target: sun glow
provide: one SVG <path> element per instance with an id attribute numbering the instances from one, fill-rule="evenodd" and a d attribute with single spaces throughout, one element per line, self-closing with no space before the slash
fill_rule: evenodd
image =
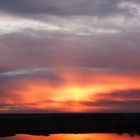
<path id="1" fill-rule="evenodd" d="M 70 86 L 62 87 L 53 92 L 57 93 L 59 94 L 56 94 L 60 96 L 55 96 L 54 99 L 57 100 L 62 101 L 69 100 L 78 101 L 85 100 L 85 98 L 87 99 L 90 93 L 88 90 L 89 89 L 83 88 L 81 87 L 77 85 L 78 86 L 74 86 L 68 85 Z"/>
<path id="2" fill-rule="evenodd" d="M 72 95 L 74 100 L 80 100 L 85 98 L 86 97 L 85 92 L 84 90 L 77 87 L 70 87 L 72 88 L 68 89 L 68 92 Z"/>
<path id="3" fill-rule="evenodd" d="M 59 76 L 61 80 L 54 82 L 50 81 L 47 79 L 37 79 L 39 78 L 33 79 L 17 79 L 10 84 L 11 85 L 2 86 L 0 87 L 3 92 L 9 93 L 7 99 L 7 96 L 3 96 L 0 100 L 2 104 L 12 106 L 12 108 L 0 108 L 0 111 L 9 111 L 9 109 L 13 111 L 14 110 L 40 110 L 46 111 L 52 109 L 50 110 L 65 112 L 85 112 L 98 111 L 106 109 L 112 109 L 112 106 L 106 107 L 100 105 L 96 106 L 96 103 L 100 102 L 100 100 L 104 100 L 104 96 L 101 94 L 107 94 L 108 100 L 112 100 L 114 99 L 110 99 L 114 96 L 109 97 L 109 93 L 110 94 L 115 91 L 120 90 L 139 89 L 139 85 L 140 81 L 139 76 L 123 75 L 117 75 L 115 74 L 109 75 L 106 73 L 89 73 L 85 75 L 78 73 L 67 73 L 63 72 L 62 75 L 59 71 Z M 118 100 L 118 99 L 122 101 L 122 97 L 121 100 L 119 96 L 114 98 Z M 13 108 L 13 104 L 18 106 L 18 108 Z M 125 101 L 129 98 L 125 99 L 123 97 L 123 101 Z M 95 104 L 92 104 L 93 101 Z"/>

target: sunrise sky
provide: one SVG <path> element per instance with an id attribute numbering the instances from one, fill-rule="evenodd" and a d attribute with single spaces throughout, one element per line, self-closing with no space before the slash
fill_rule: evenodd
<path id="1" fill-rule="evenodd" d="M 29 113 L 36 112 L 120 112 L 140 112 L 140 0 L 1 0 L 0 3 L 0 113 L 11 112 Z"/>

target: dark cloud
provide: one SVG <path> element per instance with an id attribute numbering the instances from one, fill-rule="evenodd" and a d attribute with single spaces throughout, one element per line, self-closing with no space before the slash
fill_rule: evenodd
<path id="1" fill-rule="evenodd" d="M 118 1 L 110 0 L 104 0 L 106 1 L 98 0 L 70 0 L 72 1 L 64 0 L 59 1 L 57 0 L 39 0 L 41 1 L 35 0 L 30 0 L 26 1 L 20 0 L 3 0 L 5 1 L 0 1 L 0 9 L 7 12 L 17 14 L 17 15 L 20 14 L 32 15 L 39 14 L 58 15 L 94 15 L 103 16 L 107 15 L 118 14 L 124 12 L 124 10 L 118 8 L 118 3 L 119 3 L 123 0 L 116 0 Z"/>
<path id="2" fill-rule="evenodd" d="M 1 96 L 7 96 L 6 90 L 7 92 L 9 87 L 10 89 L 11 87 L 16 81 L 20 81 L 21 83 L 27 80 L 28 81 L 39 81 L 46 82 L 44 81 L 48 82 L 47 81 L 51 84 L 54 85 L 61 84 L 59 83 L 64 82 L 64 79 L 60 78 L 57 73 L 57 70 L 53 69 L 46 68 L 42 69 L 35 69 L 19 70 L 6 72 L 0 73 L 0 81 L 1 87 L 0 85 L 1 92 Z M 20 87 L 22 87 L 21 85 Z"/>
<path id="3" fill-rule="evenodd" d="M 140 61 L 139 63 L 140 55 L 140 51 L 139 44 L 140 42 L 138 38 L 139 34 L 137 32 L 136 34 L 132 33 L 113 35 L 103 35 L 91 37 L 81 37 L 79 38 L 75 36 L 70 41 L 65 38 L 59 38 L 59 33 L 57 38 L 48 38 L 49 33 L 43 32 L 31 32 L 39 35 L 39 37 L 35 37 L 30 35 L 30 33 L 26 32 L 12 33 L 1 37 L 0 40 L 4 47 L 0 49 L 0 55 L 1 57 L 0 62 L 1 72 L 10 70 L 25 69 L 30 69 L 44 67 L 82 67 L 109 68 L 119 70 L 121 69 L 139 71 L 140 67 Z M 71 35 L 68 36 L 71 38 Z"/>
<path id="4" fill-rule="evenodd" d="M 132 89 L 134 90 L 129 90 L 123 91 L 119 90 L 121 91 L 114 91 L 113 93 L 109 94 L 101 94 L 103 95 L 99 94 L 102 96 L 110 97 L 114 99 L 116 98 L 125 99 L 129 99 L 127 100 L 132 99 L 134 98 L 135 100 L 140 99 L 140 90 L 138 89 Z"/>
<path id="5" fill-rule="evenodd" d="M 89 108 L 93 108 L 95 107 L 100 109 L 100 108 L 104 110 L 102 111 L 109 112 L 107 111 L 112 112 L 140 112 L 140 89 L 133 89 L 129 90 L 123 90 L 115 91 L 108 93 L 99 94 L 98 96 L 98 100 L 96 101 L 94 101 L 94 97 L 93 96 L 93 101 L 89 101 L 81 103 L 87 106 L 89 106 Z M 92 100 L 92 97 L 91 98 Z"/>

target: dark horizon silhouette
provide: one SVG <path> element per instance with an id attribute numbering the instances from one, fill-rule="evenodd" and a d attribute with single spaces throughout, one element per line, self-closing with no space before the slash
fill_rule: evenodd
<path id="1" fill-rule="evenodd" d="M 81 133 L 114 133 L 121 134 L 126 133 L 133 136 L 134 135 L 140 135 L 140 113 L 60 113 L 62 114 L 57 113 L 51 114 L 53 113 L 49 114 L 1 114 L 0 117 L 0 137 L 15 136 L 13 135 L 19 134 L 40 135 L 47 136 L 50 134 L 61 134 L 72 133 L 76 134 Z"/>

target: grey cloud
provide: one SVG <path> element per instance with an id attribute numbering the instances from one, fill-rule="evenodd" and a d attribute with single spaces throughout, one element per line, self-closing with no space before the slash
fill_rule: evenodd
<path id="1" fill-rule="evenodd" d="M 140 55 L 139 57 L 140 52 L 139 43 L 140 43 L 139 39 L 140 33 L 125 33 L 113 35 L 107 35 L 80 37 L 68 35 L 69 40 L 62 36 L 66 36 L 58 33 L 56 37 L 55 34 L 50 34 L 43 31 L 31 31 L 31 34 L 39 35 L 37 37 L 31 36 L 29 32 L 24 31 L 22 32 L 14 33 L 2 36 L 0 39 L 1 43 L 4 47 L 0 47 L 0 57 L 1 55 L 0 64 L 1 71 L 8 71 L 22 69 L 31 69 L 43 67 L 83 67 L 113 69 L 119 70 L 119 69 L 139 71 L 140 67 L 140 61 L 139 63 Z M 52 39 L 47 37 L 52 36 Z"/>
<path id="2" fill-rule="evenodd" d="M 0 73 L 0 84 L 2 84 L 7 85 L 4 83 L 9 82 L 7 83 L 12 83 L 14 81 L 22 79 L 23 81 L 26 80 L 46 80 L 53 84 L 57 84 L 58 83 L 63 82 L 63 78 L 62 80 L 61 78 L 57 76 L 56 71 L 55 69 L 41 68 L 43 69 L 39 68 L 41 69 L 35 69 L 19 70 L 11 71 Z"/>
<path id="3" fill-rule="evenodd" d="M 132 100 L 128 101 L 122 101 L 112 100 L 110 101 L 100 100 L 97 102 L 86 102 L 85 105 L 90 106 L 101 107 L 99 106 L 106 107 L 111 107 L 111 108 L 115 107 L 119 108 L 117 107 L 122 108 L 126 108 L 127 106 L 129 110 L 131 106 L 131 109 L 137 107 L 135 108 L 139 108 L 140 109 L 139 105 L 140 107 L 140 101 L 136 101 Z"/>
<path id="4" fill-rule="evenodd" d="M 134 97 L 135 100 L 140 99 L 140 90 L 138 89 L 130 89 L 132 90 L 123 91 L 119 90 L 121 91 L 117 90 L 119 91 L 114 91 L 113 93 L 109 94 L 104 94 L 106 93 L 100 94 L 100 95 L 104 97 L 106 96 L 106 97 L 110 98 L 110 97 L 114 99 L 115 98 L 126 99 L 130 100 L 128 99 L 133 99 Z"/>
<path id="5" fill-rule="evenodd" d="M 5 39 L 0 38 L 4 41 L 2 41 L 5 47 L 4 48 L 0 48 L 1 56 L 2 57 L 1 59 L 0 66 L 7 69 L 7 71 L 9 71 L 9 67 L 12 69 L 23 69 L 35 67 L 37 63 L 38 64 L 40 63 L 47 64 L 44 66 L 47 66 L 48 61 L 48 57 L 49 55 L 47 51 L 48 51 L 48 48 L 49 42 L 46 42 L 44 38 L 44 40 L 40 39 L 35 39 L 31 37 L 26 34 L 22 34 L 18 33 L 19 34 L 9 35 Z M 48 44 L 45 44 L 46 43 Z"/>
<path id="6" fill-rule="evenodd" d="M 128 90 L 114 91 L 113 92 L 100 94 L 98 95 L 98 99 L 97 101 L 91 101 L 83 102 L 81 103 L 87 106 L 92 107 L 103 108 L 104 111 L 107 112 L 105 111 L 114 112 L 140 112 L 140 89 L 132 89 Z M 94 100 L 94 96 L 93 99 Z M 92 100 L 92 97 L 91 98 Z"/>
<path id="7" fill-rule="evenodd" d="M 0 9 L 4 11 L 6 11 L 10 13 L 18 14 L 22 15 L 27 14 L 31 15 L 40 14 L 62 15 L 91 15 L 102 16 L 122 13 L 126 11 L 123 9 L 119 9 L 118 7 L 118 3 L 119 3 L 123 0 L 116 0 L 118 1 L 110 0 L 104 0 L 106 1 L 98 0 L 70 0 L 72 1 L 66 0 L 61 0 L 60 2 L 57 0 L 30 0 L 26 1 L 20 0 L 6 0 L 4 1 L 0 1 Z"/>

